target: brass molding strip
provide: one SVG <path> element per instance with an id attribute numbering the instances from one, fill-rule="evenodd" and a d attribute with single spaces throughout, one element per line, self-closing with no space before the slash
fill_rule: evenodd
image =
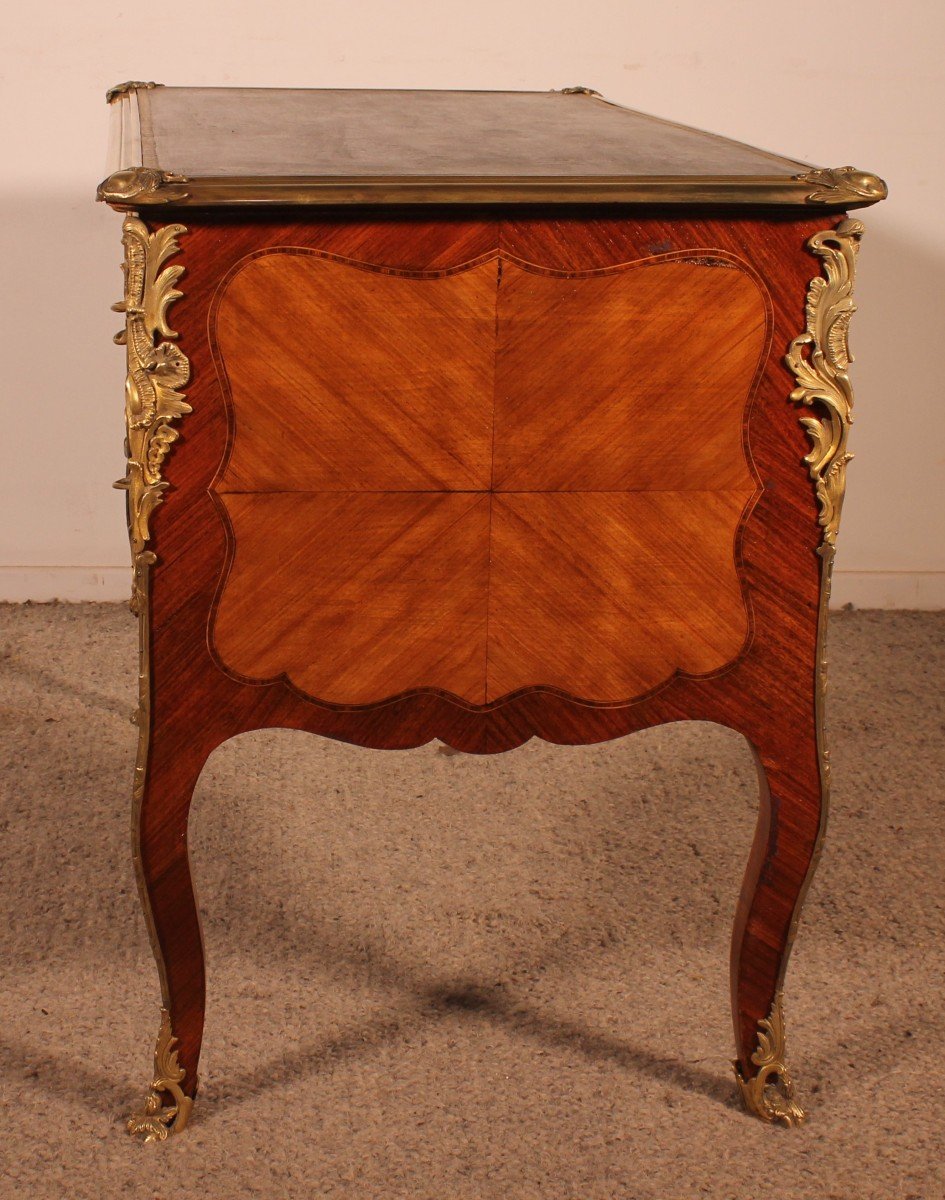
<path id="1" fill-rule="evenodd" d="M 141 865 L 139 818 L 145 787 L 151 724 L 150 635 L 150 571 L 157 558 L 149 546 L 151 537 L 150 518 L 169 486 L 162 476 L 163 463 L 179 432 L 170 424 L 191 411 L 181 390 L 190 379 L 189 361 L 173 340 L 178 336 L 168 323 L 168 307 L 183 294 L 175 286 L 185 268 L 164 264 L 179 251 L 178 237 L 187 231 L 181 224 L 170 224 L 152 233 L 140 219 L 129 215 L 123 223 L 125 297 L 112 310 L 125 314 L 125 328 L 113 339 L 126 347 L 127 363 L 125 398 L 127 475 L 114 486 L 126 491 L 127 518 L 133 570 L 131 609 L 138 616 L 139 638 L 138 706 L 131 719 L 139 727 L 132 802 L 132 851 L 141 902 L 161 980 L 164 1008 L 155 1052 L 153 1081 L 143 1109 L 128 1121 L 128 1130 L 150 1141 L 165 1139 L 170 1131 L 184 1129 L 194 1102 L 180 1088 L 186 1072 L 178 1065 L 168 1009 L 169 997 L 165 967 L 156 934 Z M 165 1106 L 161 1096 L 168 1095 L 172 1102 Z"/>
<path id="2" fill-rule="evenodd" d="M 169 1012 L 162 1008 L 160 1027 L 154 1055 L 154 1076 L 142 1110 L 132 1115 L 127 1122 L 127 1131 L 133 1135 L 142 1135 L 145 1142 L 165 1141 L 170 1133 L 180 1133 L 188 1124 L 194 1101 L 183 1092 L 181 1085 L 186 1073 L 178 1064 L 177 1052 L 174 1048 L 177 1040 L 173 1035 Z M 161 1098 L 165 1093 L 171 1097 L 172 1103 L 166 1106 Z"/>
<path id="3" fill-rule="evenodd" d="M 847 217 L 834 228 L 822 231 L 809 238 L 808 249 L 822 259 L 823 275 L 812 279 L 806 299 L 806 330 L 793 340 L 784 360 L 798 383 L 789 399 L 817 410 L 821 415 L 801 418 L 813 446 L 805 458 L 819 503 L 819 523 L 824 532 L 818 552 L 821 558 L 821 589 L 818 624 L 815 706 L 823 799 L 823 819 L 808 879 L 816 868 L 829 805 L 830 761 L 826 732 L 827 652 L 828 612 L 837 539 L 846 484 L 846 469 L 853 456 L 846 448 L 853 419 L 853 388 L 847 371 L 853 359 L 849 346 L 849 325 L 856 308 L 853 296 L 857 255 L 864 228 L 862 222 Z"/>
<path id="4" fill-rule="evenodd" d="M 742 1074 L 737 1062 L 733 1064 L 742 1098 L 749 1111 L 768 1123 L 781 1122 L 791 1128 L 805 1123 L 806 1115 L 794 1099 L 794 1085 L 785 1063 L 785 1036 L 782 997 L 778 991 L 769 1016 L 759 1022 L 757 1047 L 750 1060 L 759 1068 L 755 1075 L 746 1079 Z"/>
<path id="5" fill-rule="evenodd" d="M 856 308 L 853 298 L 856 260 L 864 228 L 860 221 L 846 217 L 836 227 L 815 233 L 807 242 L 808 250 L 821 259 L 823 274 L 811 279 L 806 296 L 804 332 L 792 340 L 784 360 L 797 382 L 789 400 L 811 408 L 819 414 L 800 418 L 813 446 L 804 459 L 815 488 L 823 537 L 816 553 L 822 558 L 814 690 L 815 722 L 822 797 L 821 818 L 812 858 L 793 914 L 771 1014 L 759 1023 L 758 1046 L 751 1060 L 759 1070 L 748 1079 L 734 1063 L 740 1091 L 746 1107 L 763 1120 L 797 1127 L 807 1116 L 794 1099 L 794 1084 L 785 1062 L 785 1036 L 781 986 L 804 900 L 820 857 L 829 809 L 830 789 L 830 763 L 825 717 L 828 660 L 827 653 L 828 614 L 837 537 L 846 483 L 846 467 L 852 456 L 846 447 L 853 418 L 853 391 L 847 370 L 853 360 L 849 347 L 849 325 Z"/>
<path id="6" fill-rule="evenodd" d="M 812 192 L 809 176 L 759 176 L 537 177 L 365 177 L 247 176 L 190 177 L 153 168 L 134 167 L 113 173 L 98 186 L 97 198 L 120 210 L 169 204 L 190 206 L 329 205 L 517 204 L 536 203 L 571 204 L 770 206 L 851 208 L 873 204 L 886 195 L 886 185 L 876 176 L 855 172 L 861 183 L 855 192 L 849 187 L 820 187 Z"/>
<path id="7" fill-rule="evenodd" d="M 849 346 L 849 325 L 856 308 L 853 298 L 856 262 L 864 227 L 860 221 L 846 217 L 835 228 L 821 231 L 809 238 L 807 248 L 822 260 L 823 274 L 811 280 L 806 297 L 806 330 L 792 341 L 784 360 L 798 384 L 789 396 L 792 402 L 806 405 L 821 415 L 800 418 L 813 446 L 804 459 L 814 486 L 819 508 L 818 522 L 824 533 L 817 551 L 821 559 L 821 584 L 818 617 L 814 703 L 822 796 L 822 814 L 815 850 L 789 929 L 788 950 L 793 942 L 803 902 L 820 857 L 829 812 L 831 768 L 826 726 L 826 703 L 828 664 L 827 639 L 833 567 L 846 481 L 846 467 L 853 457 L 846 447 L 853 418 L 853 388 L 847 371 L 853 359 Z"/>

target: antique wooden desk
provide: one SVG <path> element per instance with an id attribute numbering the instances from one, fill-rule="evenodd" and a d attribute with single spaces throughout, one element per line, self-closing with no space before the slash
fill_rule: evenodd
<path id="1" fill-rule="evenodd" d="M 843 212 L 884 198 L 883 181 L 847 166 L 826 171 L 617 107 L 582 87 L 547 93 L 500 93 L 182 89 L 130 83 L 112 89 L 113 169 L 97 194 L 125 216 L 125 312 L 128 517 L 140 638 L 139 750 L 134 789 L 134 858 L 161 978 L 164 1007 L 149 1098 L 129 1127 L 153 1140 L 187 1124 L 196 1088 L 205 999 L 203 951 L 186 845 L 192 788 L 210 751 L 237 732 L 274 726 L 302 729 L 373 748 L 411 747 L 436 739 L 466 753 L 504 752 L 535 736 L 563 744 L 594 743 L 681 718 L 716 721 L 742 732 L 754 749 L 763 786 L 758 824 L 735 918 L 731 971 L 738 1082 L 748 1107 L 765 1120 L 802 1121 L 785 1063 L 781 989 L 789 948 L 824 828 L 829 768 L 823 726 L 827 598 L 844 487 L 851 408 L 847 332 L 860 223 Z"/>

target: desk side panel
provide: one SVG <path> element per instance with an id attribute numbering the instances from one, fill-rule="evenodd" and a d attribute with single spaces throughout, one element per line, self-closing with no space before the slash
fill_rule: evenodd
<path id="1" fill-rule="evenodd" d="M 806 239 L 824 223 L 771 218 L 686 220 L 549 214 L 502 220 L 471 218 L 284 221 L 189 216 L 181 260 L 186 268 L 174 321 L 193 368 L 188 397 L 193 410 L 165 473 L 171 487 L 153 520 L 153 546 L 159 559 L 153 573 L 152 667 L 156 690 L 167 704 L 185 707 L 214 743 L 245 729 L 272 726 L 302 728 L 368 746 L 401 747 L 439 738 L 463 750 L 481 753 L 509 749 L 533 736 L 564 743 L 603 741 L 649 725 L 679 719 L 711 719 L 749 733 L 773 706 L 804 706 L 814 688 L 820 533 L 814 492 L 803 459 L 809 447 L 790 396 L 794 381 L 782 362 L 782 351 L 803 325 L 804 297 L 816 265 L 805 248 Z M 761 493 L 743 530 L 739 572 L 753 629 L 750 647 L 725 670 L 702 680 L 677 674 L 631 702 L 579 703 L 554 687 L 527 688 L 484 708 L 434 689 L 375 705 L 328 704 L 306 699 L 287 680 L 248 683 L 227 676 L 212 653 L 209 635 L 211 615 L 228 560 L 227 535 L 211 491 L 231 438 L 225 400 L 207 336 L 211 304 L 220 282 L 246 256 L 273 248 L 302 247 L 410 271 L 444 271 L 493 253 L 497 244 L 503 252 L 527 262 L 552 263 L 559 272 L 597 270 L 655 255 L 712 250 L 750 262 L 771 299 L 771 340 L 749 419 L 748 446 Z"/>

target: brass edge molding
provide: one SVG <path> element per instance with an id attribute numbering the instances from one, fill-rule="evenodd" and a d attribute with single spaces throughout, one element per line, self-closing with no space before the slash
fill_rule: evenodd
<path id="1" fill-rule="evenodd" d="M 815 488 L 819 509 L 818 523 L 824 531 L 818 553 L 821 559 L 821 583 L 818 615 L 814 699 L 815 722 L 822 797 L 821 820 L 813 855 L 788 933 L 791 946 L 807 889 L 819 861 L 830 804 L 831 767 L 826 725 L 828 662 L 827 641 L 832 578 L 846 479 L 846 468 L 852 457 L 847 447 L 853 416 L 853 388 L 847 371 L 853 359 L 849 346 L 849 326 L 856 307 L 853 297 L 857 256 L 865 226 L 857 219 L 845 218 L 833 229 L 822 230 L 810 238 L 806 248 L 822 260 L 823 274 L 810 281 L 806 301 L 806 330 L 791 342 L 785 361 L 798 383 L 789 399 L 820 411 L 821 417 L 801 418 L 813 446 L 805 459 Z"/>
<path id="2" fill-rule="evenodd" d="M 836 546 L 846 482 L 846 467 L 852 457 L 847 448 L 853 416 L 853 391 L 847 370 L 853 360 L 849 347 L 849 325 L 856 308 L 853 298 L 856 260 L 865 226 L 858 220 L 845 218 L 833 229 L 821 230 L 808 240 L 807 249 L 821 259 L 823 273 L 810 281 L 805 300 L 805 331 L 792 340 L 784 360 L 797 382 L 789 400 L 811 408 L 819 414 L 800 418 L 812 444 L 805 459 L 818 503 L 818 523 L 824 532 L 817 552 L 821 559 L 821 582 L 818 612 L 814 699 L 814 713 L 822 797 L 821 819 L 814 851 L 793 915 L 771 1012 L 759 1022 L 758 1046 L 750 1061 L 759 1069 L 754 1076 L 746 1079 L 737 1063 L 733 1064 L 743 1100 L 748 1110 L 768 1122 L 781 1122 L 790 1127 L 802 1124 L 807 1116 L 794 1099 L 794 1085 L 785 1061 L 785 1033 L 781 987 L 787 956 L 794 938 L 804 897 L 820 856 L 829 806 L 830 760 L 826 734 L 827 646 L 828 613 Z"/>
<path id="3" fill-rule="evenodd" d="M 119 208 L 133 208 L 143 204 L 164 204 L 182 201 L 189 197 L 189 192 L 182 185 L 187 183 L 187 179 L 182 175 L 144 166 L 133 166 L 113 173 L 99 184 L 96 193 L 96 199 Z"/>
<path id="4" fill-rule="evenodd" d="M 800 418 L 812 444 L 804 459 L 814 485 L 819 508 L 818 522 L 824 533 L 818 550 L 821 560 L 821 584 L 818 617 L 815 692 L 815 718 L 822 790 L 822 820 L 807 880 L 817 866 L 829 803 L 831 764 L 826 732 L 827 652 L 828 613 L 837 540 L 846 485 L 846 467 L 853 457 L 847 446 L 853 419 L 853 391 L 848 371 L 853 359 L 849 345 L 849 326 L 856 307 L 853 297 L 857 257 L 864 227 L 861 221 L 847 217 L 834 228 L 820 231 L 807 240 L 807 249 L 822 260 L 823 274 L 811 280 L 806 297 L 806 330 L 792 341 L 784 361 L 794 375 L 797 384 L 789 399 L 812 409 L 820 414 Z M 806 882 L 790 928 L 793 937 L 806 887 Z"/>
<path id="5" fill-rule="evenodd" d="M 874 174 L 849 166 L 834 168 L 819 168 L 793 177 L 796 182 L 811 185 L 815 189 L 806 196 L 808 204 L 848 205 L 856 203 L 876 203 L 886 198 L 888 190 L 884 181 Z"/>
<path id="6" fill-rule="evenodd" d="M 734 1067 L 741 1095 L 748 1110 L 769 1123 L 782 1122 L 789 1127 L 797 1127 L 805 1122 L 807 1116 L 794 1099 L 794 1084 L 785 1062 L 785 1033 L 782 998 L 780 991 L 775 997 L 769 1016 L 758 1023 L 758 1045 L 750 1060 L 759 1068 L 754 1076 L 745 1079 L 736 1061 Z"/>
<path id="7" fill-rule="evenodd" d="M 126 476 L 114 486 L 125 491 L 133 577 L 130 607 L 138 617 L 138 705 L 131 719 L 139 729 L 132 798 L 132 850 L 140 898 L 160 976 L 165 1006 L 169 996 L 165 967 L 155 931 L 141 865 L 139 817 L 145 788 L 151 726 L 150 629 L 150 571 L 157 558 L 149 546 L 151 537 L 150 518 L 169 486 L 162 476 L 163 463 L 180 433 L 170 424 L 192 411 L 181 390 L 190 380 L 190 362 L 173 340 L 179 335 L 168 324 L 168 307 L 183 294 L 175 287 L 185 267 L 164 265 L 180 250 L 178 239 L 187 229 L 181 224 L 170 224 L 150 233 L 143 220 L 127 215 L 121 228 L 124 251 L 124 299 L 111 307 L 125 315 L 125 327 L 113 340 L 126 347 L 125 426 Z M 172 1127 L 177 1132 L 186 1125 L 193 1102 L 179 1087 L 185 1076 L 177 1061 L 169 1014 L 164 1007 L 156 1049 L 154 1076 L 143 1111 L 128 1120 L 129 1132 L 145 1134 L 145 1141 L 164 1140 Z M 167 1093 L 174 1102 L 164 1107 L 160 1094 Z"/>
<path id="8" fill-rule="evenodd" d="M 140 81 L 127 81 L 109 88 L 106 93 L 106 102 L 109 103 L 122 96 L 135 91 L 142 90 L 150 90 L 163 85 L 161 85 L 152 81 L 148 82 Z"/>
<path id="9" fill-rule="evenodd" d="M 846 448 L 853 417 L 853 393 L 847 370 L 852 361 L 848 338 L 849 324 L 856 307 L 853 300 L 856 258 L 864 227 L 858 220 L 846 218 L 834 228 L 818 232 L 807 241 L 808 250 L 822 259 L 823 274 L 810 281 L 806 302 L 806 329 L 792 341 L 784 361 L 794 375 L 797 385 L 789 397 L 794 402 L 818 409 L 822 415 L 801 418 L 813 446 L 805 457 L 818 499 L 824 546 L 835 546 L 845 488 L 846 467 L 852 456 Z"/>
<path id="10" fill-rule="evenodd" d="M 185 1070 L 180 1067 L 168 1009 L 162 1009 L 160 1027 L 154 1055 L 154 1076 L 142 1110 L 131 1116 L 127 1122 L 127 1130 L 134 1135 L 143 1135 L 145 1142 L 165 1141 L 171 1132 L 179 1133 L 187 1126 L 193 1106 L 193 1100 L 184 1093 L 181 1084 L 185 1077 Z M 172 1103 L 165 1106 L 162 1097 L 165 1093 L 171 1097 Z"/>
<path id="11" fill-rule="evenodd" d="M 753 176 L 654 176 L 494 177 L 490 178 L 409 176 L 389 177 L 354 176 L 340 177 L 247 175 L 243 176 L 188 176 L 151 167 L 130 167 L 112 174 L 98 186 L 97 198 L 121 210 L 169 204 L 200 207 L 282 205 L 501 205 L 536 204 L 584 205 L 588 204 L 698 206 L 708 205 L 810 208 L 810 186 L 789 175 Z M 849 208 L 872 204 L 882 197 L 862 195 L 856 198 L 831 197 L 825 204 Z"/>

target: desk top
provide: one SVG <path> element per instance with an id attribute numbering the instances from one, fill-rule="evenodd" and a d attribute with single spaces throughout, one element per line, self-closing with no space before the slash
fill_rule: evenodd
<path id="1" fill-rule="evenodd" d="M 593 203 L 698 205 L 715 204 L 790 205 L 849 208 L 875 203 L 887 194 L 879 177 L 847 167 L 824 170 L 734 141 L 615 105 L 588 88 L 525 92 L 215 88 L 181 88 L 127 82 L 108 92 L 113 122 L 109 174 L 98 196 L 118 209 L 146 205 Z"/>

